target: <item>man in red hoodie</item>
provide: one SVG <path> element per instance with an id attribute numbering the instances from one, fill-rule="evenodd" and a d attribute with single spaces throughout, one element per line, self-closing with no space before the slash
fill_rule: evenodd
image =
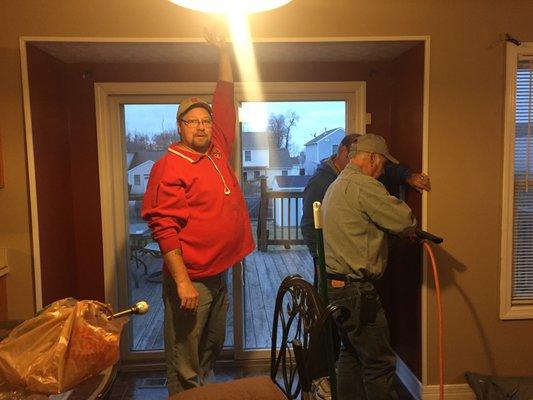
<path id="1" fill-rule="evenodd" d="M 211 106 L 199 97 L 184 99 L 180 104 L 177 114 L 177 123 L 181 140 L 170 146 L 167 153 L 153 166 L 143 202 L 142 215 L 148 222 L 153 237 L 158 243 L 164 259 L 163 299 L 165 308 L 164 334 L 169 396 L 200 385 L 224 346 L 227 308 L 226 270 L 253 251 L 254 245 L 248 214 L 240 187 L 229 162 L 235 135 L 236 118 L 233 96 L 233 75 L 227 47 L 224 39 L 208 32 L 206 39 L 219 51 L 219 78 Z"/>

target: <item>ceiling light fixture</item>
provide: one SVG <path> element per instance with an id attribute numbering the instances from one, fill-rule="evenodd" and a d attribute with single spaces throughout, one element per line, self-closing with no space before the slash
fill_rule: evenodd
<path id="1" fill-rule="evenodd" d="M 293 0 L 168 0 L 173 3 L 180 6 L 198 11 L 211 13 L 228 14 L 235 12 L 237 10 L 241 13 L 247 14 L 261 12 L 277 8 L 287 4 Z"/>

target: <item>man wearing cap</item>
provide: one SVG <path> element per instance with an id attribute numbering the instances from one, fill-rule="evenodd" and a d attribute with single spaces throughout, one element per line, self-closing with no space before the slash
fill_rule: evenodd
<path id="1" fill-rule="evenodd" d="M 408 205 L 390 194 L 377 179 L 383 172 L 386 160 L 398 164 L 397 160 L 390 155 L 384 139 L 379 135 L 367 134 L 360 137 L 350 149 L 349 163 L 327 190 L 322 208 L 324 243 L 329 296 L 332 303 L 344 305 L 352 312 L 346 326 L 350 347 L 342 347 L 338 363 L 338 389 L 339 399 L 357 399 L 365 397 L 369 400 L 394 398 L 393 381 L 396 365 L 395 355 L 390 345 L 388 326 L 385 315 L 373 282 L 381 277 L 387 262 L 387 234 L 413 237 L 416 221 Z M 363 386 L 366 394 L 357 392 Z"/>
<path id="2" fill-rule="evenodd" d="M 317 260 L 316 237 L 313 214 L 313 203 L 317 201 L 322 202 L 327 189 L 349 162 L 348 154 L 351 146 L 362 135 L 353 133 L 347 135 L 341 140 L 336 154 L 322 161 L 313 175 L 308 182 L 304 190 L 303 197 L 303 211 L 301 221 L 301 229 L 304 240 L 312 257 L 315 271 L 314 278 L 314 284 L 317 285 Z M 400 164 L 386 163 L 384 173 L 379 179 L 386 187 L 391 194 L 395 194 L 399 185 L 405 184 L 418 191 L 426 190 L 431 191 L 430 177 L 422 173 L 413 173 L 406 167 Z"/>
<path id="3" fill-rule="evenodd" d="M 177 114 L 177 124 L 181 140 L 170 146 L 167 152 L 152 168 L 146 193 L 143 200 L 142 215 L 149 225 L 163 255 L 164 263 L 163 271 L 164 335 L 168 388 L 171 400 L 179 392 L 203 384 L 223 346 L 225 338 L 227 303 L 225 271 L 255 249 L 248 214 L 240 187 L 229 163 L 234 140 L 236 119 L 233 97 L 233 78 L 229 56 L 223 39 L 210 33 L 205 38 L 219 50 L 219 78 L 211 106 L 204 100 L 194 97 L 181 101 Z"/>

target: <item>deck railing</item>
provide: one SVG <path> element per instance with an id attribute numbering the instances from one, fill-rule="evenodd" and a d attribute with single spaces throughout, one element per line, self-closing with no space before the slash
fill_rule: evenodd
<path id="1" fill-rule="evenodd" d="M 302 212 L 303 192 L 299 191 L 273 191 L 267 189 L 267 185 L 266 178 L 261 178 L 260 183 L 260 200 L 257 227 L 258 249 L 261 251 L 267 251 L 269 245 L 283 245 L 287 250 L 292 245 L 300 245 L 305 243 L 300 231 L 300 220 Z"/>

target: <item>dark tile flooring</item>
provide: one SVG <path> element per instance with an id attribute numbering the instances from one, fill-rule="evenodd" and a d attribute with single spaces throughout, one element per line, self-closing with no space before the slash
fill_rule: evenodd
<path id="1" fill-rule="evenodd" d="M 117 377 L 114 383 L 110 394 L 108 400 L 142 399 L 149 400 L 162 400 L 167 399 L 168 393 L 165 384 L 166 380 L 164 371 L 145 371 L 141 372 L 120 372 Z"/>
<path id="2" fill-rule="evenodd" d="M 144 371 L 142 372 L 120 372 L 116 379 L 110 394 L 107 400 L 163 400 L 167 399 L 168 393 L 165 386 L 166 380 L 164 371 Z M 269 374 L 269 369 L 264 367 L 243 368 L 235 367 L 219 367 L 215 369 L 215 382 L 222 382 L 243 377 Z M 401 384 L 398 384 L 396 389 L 399 396 L 399 400 L 413 400 L 409 393 Z"/>

